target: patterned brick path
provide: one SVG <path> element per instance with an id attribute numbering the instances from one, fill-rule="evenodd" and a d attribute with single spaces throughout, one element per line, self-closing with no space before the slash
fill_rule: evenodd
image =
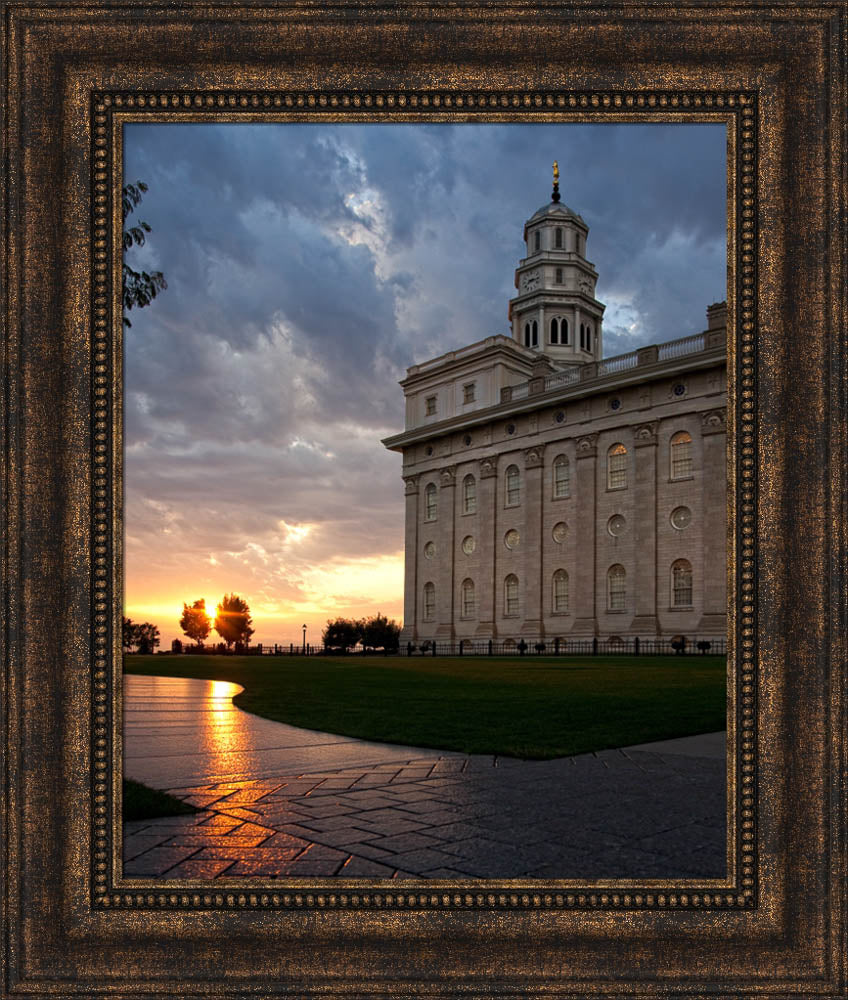
<path id="1" fill-rule="evenodd" d="M 724 877 L 726 864 L 725 765 L 721 735 L 544 761 L 449 754 L 383 746 L 386 761 L 372 761 L 375 744 L 363 744 L 365 761 L 315 772 L 300 766 L 289 772 L 220 776 L 167 790 L 203 810 L 195 815 L 129 823 L 124 827 L 124 875 L 174 878 L 281 877 L 415 878 Z M 134 765 L 127 772 L 144 780 L 142 762 L 133 749 L 145 741 L 127 736 L 125 746 Z M 161 757 L 169 758 L 166 742 L 160 741 L 160 755 L 151 765 L 151 773 L 162 775 Z M 345 741 L 343 757 L 356 758 L 359 741 Z M 280 747 L 268 747 L 276 767 Z M 188 763 L 189 771 L 204 764 Z"/>

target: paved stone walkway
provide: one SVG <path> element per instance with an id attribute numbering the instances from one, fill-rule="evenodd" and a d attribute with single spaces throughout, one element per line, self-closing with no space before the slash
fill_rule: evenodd
<path id="1" fill-rule="evenodd" d="M 229 701 L 239 687 L 210 682 L 127 676 L 125 691 L 125 773 L 202 808 L 196 815 L 127 823 L 124 828 L 124 875 L 203 879 L 236 876 L 377 878 L 616 878 L 724 877 L 726 861 L 724 733 L 546 761 L 524 761 L 486 755 L 464 755 L 370 743 L 298 729 L 239 712 Z"/>

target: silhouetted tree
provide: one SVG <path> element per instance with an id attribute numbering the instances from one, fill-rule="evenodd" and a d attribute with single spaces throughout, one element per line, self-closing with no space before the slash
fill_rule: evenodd
<path id="1" fill-rule="evenodd" d="M 151 623 L 133 623 L 129 618 L 122 618 L 122 647 L 130 653 L 135 647 L 139 653 L 152 653 L 155 647 L 160 644 L 159 628 Z"/>
<path id="2" fill-rule="evenodd" d="M 204 641 L 208 636 L 212 627 L 212 621 L 205 608 L 205 599 L 196 600 L 191 606 L 184 603 L 184 609 L 179 624 L 184 633 L 191 639 L 195 640 L 201 648 Z"/>
<path id="3" fill-rule="evenodd" d="M 247 643 L 254 631 L 251 627 L 252 621 L 247 603 L 237 595 L 232 593 L 223 595 L 222 601 L 218 604 L 214 624 L 214 628 L 226 643 L 228 648 L 234 643 L 238 645 Z"/>
<path id="4" fill-rule="evenodd" d="M 322 642 L 325 648 L 334 649 L 339 649 L 346 652 L 360 641 L 362 633 L 362 623 L 351 619 L 338 618 L 332 622 L 328 620 L 327 625 L 322 634 Z"/>
<path id="5" fill-rule="evenodd" d="M 383 648 L 387 651 L 397 650 L 399 642 L 400 627 L 396 621 L 387 619 L 387 617 L 379 613 L 361 623 L 362 631 L 362 644 L 367 649 Z"/>
<path id="6" fill-rule="evenodd" d="M 153 654 L 155 647 L 160 646 L 160 635 L 158 627 L 150 623 L 142 623 L 137 626 L 138 634 L 137 640 L 138 650 L 139 654 Z"/>
<path id="7" fill-rule="evenodd" d="M 148 305 L 160 291 L 167 288 L 167 283 L 161 271 L 149 273 L 145 271 L 136 271 L 126 263 L 126 252 L 134 246 L 144 246 L 146 234 L 151 232 L 151 228 L 145 221 L 139 221 L 137 225 L 128 226 L 123 233 L 123 289 L 122 300 L 123 308 L 126 312 L 135 306 L 141 308 Z M 139 180 L 134 184 L 129 184 L 122 188 L 122 217 L 124 222 L 141 200 L 144 192 L 148 190 L 147 185 Z M 132 326 L 125 314 L 122 321 L 127 328 Z"/>

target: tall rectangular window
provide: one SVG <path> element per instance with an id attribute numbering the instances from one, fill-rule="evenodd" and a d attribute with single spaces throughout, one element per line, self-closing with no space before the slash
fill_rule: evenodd
<path id="1" fill-rule="evenodd" d="M 431 415 L 435 415 L 437 411 L 436 412 L 437 396 L 431 396 L 426 398 L 425 405 L 425 415 L 429 416 Z"/>
<path id="2" fill-rule="evenodd" d="M 475 383 L 468 383 L 463 386 L 463 402 L 466 404 L 471 403 L 475 401 Z"/>

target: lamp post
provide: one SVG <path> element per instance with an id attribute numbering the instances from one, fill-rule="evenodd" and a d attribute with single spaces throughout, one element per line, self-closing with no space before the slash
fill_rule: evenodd
<path id="1" fill-rule="evenodd" d="M 307 651 L 306 642 L 306 637 L 307 625 L 304 623 L 302 627 L 303 631 L 303 654 L 306 655 L 306 649 Z"/>

